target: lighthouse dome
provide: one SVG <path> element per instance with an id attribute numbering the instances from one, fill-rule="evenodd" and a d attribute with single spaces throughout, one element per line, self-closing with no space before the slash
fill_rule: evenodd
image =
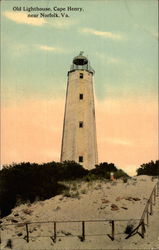
<path id="1" fill-rule="evenodd" d="M 78 56 L 77 56 L 73 59 L 73 63 L 76 65 L 84 65 L 88 64 L 88 60 L 85 56 L 81 55 Z"/>
<path id="2" fill-rule="evenodd" d="M 69 72 L 76 70 L 85 70 L 93 74 L 95 73 L 95 72 L 91 66 L 90 67 L 90 63 L 88 59 L 86 58 L 88 57 L 83 56 L 83 53 L 85 52 L 81 51 L 78 56 L 77 56 L 73 58 L 73 62 L 72 64 Z"/>

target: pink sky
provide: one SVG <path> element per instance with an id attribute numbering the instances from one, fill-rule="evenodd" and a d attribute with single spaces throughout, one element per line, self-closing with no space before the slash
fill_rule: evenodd
<path id="1" fill-rule="evenodd" d="M 98 153 L 99 162 L 103 162 L 106 161 L 115 163 L 117 167 L 121 168 L 130 174 L 135 174 L 135 170 L 143 163 L 148 162 L 151 160 L 156 160 L 158 156 L 157 134 L 158 129 L 157 118 L 157 105 L 155 101 L 127 99 L 110 99 L 102 101 L 96 101 L 96 115 L 97 131 Z M 62 131 L 63 123 L 64 99 L 46 100 L 30 100 L 24 101 L 2 109 L 2 137 L 1 141 L 2 145 L 1 158 L 1 164 L 26 161 L 35 162 L 40 162 L 59 161 L 60 157 L 60 152 Z"/>

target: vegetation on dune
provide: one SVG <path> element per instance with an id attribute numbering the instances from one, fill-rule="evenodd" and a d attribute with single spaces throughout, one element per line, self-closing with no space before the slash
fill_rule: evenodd
<path id="1" fill-rule="evenodd" d="M 152 161 L 148 163 L 145 163 L 140 166 L 141 167 L 136 170 L 137 171 L 137 175 L 146 175 L 155 176 L 159 176 L 159 160 L 154 161 L 156 162 Z"/>
<path id="2" fill-rule="evenodd" d="M 51 197 L 61 192 L 64 187 L 58 184 L 55 177 L 52 173 L 52 168 L 49 166 L 45 168 L 37 164 L 23 163 L 19 164 L 14 164 L 6 167 L 1 170 L 0 175 L 0 201 L 1 215 L 3 216 L 7 215 L 14 206 L 18 203 L 33 202 L 38 198 L 43 200 Z"/>
<path id="3" fill-rule="evenodd" d="M 105 162 L 95 166 L 95 168 L 91 170 L 86 170 L 79 164 L 72 161 L 66 161 L 62 163 L 56 162 L 52 162 L 41 164 L 32 163 L 26 162 L 28 163 L 23 162 L 18 164 L 12 163 L 14 164 L 4 166 L 0 173 L 0 211 L 2 217 L 8 215 L 15 206 L 19 204 L 29 202 L 33 202 L 38 199 L 38 200 L 42 200 L 50 198 L 65 191 L 65 196 L 67 196 L 68 191 L 68 187 L 60 183 L 60 181 L 76 180 L 80 179 L 89 182 L 98 179 L 110 179 L 110 172 L 114 172 L 115 178 L 128 177 L 128 175 L 123 170 L 118 170 L 114 164 Z M 72 195 L 78 196 L 76 193 Z"/>
<path id="4" fill-rule="evenodd" d="M 114 177 L 117 179 L 123 177 L 129 177 L 123 170 L 119 169 L 117 169 L 117 167 L 112 163 L 102 162 L 104 163 L 100 163 L 100 164 L 95 166 L 95 169 L 90 170 L 89 172 L 95 176 L 95 180 L 97 178 L 103 178 L 110 179 L 110 173 L 112 172 L 114 173 Z"/>

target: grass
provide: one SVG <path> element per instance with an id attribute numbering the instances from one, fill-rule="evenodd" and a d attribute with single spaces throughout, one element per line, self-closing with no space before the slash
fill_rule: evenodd
<path id="1" fill-rule="evenodd" d="M 70 190 L 65 190 L 63 193 L 63 197 L 77 198 L 81 197 L 80 196 L 78 191 L 72 191 L 69 189 Z"/>
<path id="2" fill-rule="evenodd" d="M 86 194 L 87 193 L 86 189 L 82 189 L 81 192 L 81 194 Z"/>

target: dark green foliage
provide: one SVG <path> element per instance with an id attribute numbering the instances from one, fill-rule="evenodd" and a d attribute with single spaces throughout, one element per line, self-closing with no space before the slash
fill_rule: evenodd
<path id="1" fill-rule="evenodd" d="M 81 165 L 73 161 L 65 161 L 61 163 L 57 162 L 53 162 L 45 163 L 39 166 L 42 166 L 46 168 L 46 167 L 50 169 L 51 173 L 57 181 L 67 180 L 71 180 L 81 178 L 88 173 L 88 170 L 84 169 Z"/>
<path id="2" fill-rule="evenodd" d="M 33 202 L 37 199 L 42 200 L 47 199 L 60 193 L 65 187 L 59 184 L 58 185 L 58 181 L 63 180 L 70 180 L 80 178 L 87 174 L 88 170 L 85 170 L 81 165 L 74 162 L 69 162 L 59 163 L 53 162 L 42 164 L 28 163 L 30 162 L 24 163 L 25 162 L 18 164 L 14 164 L 6 166 L 0 171 L 0 209 L 2 217 L 8 215 L 13 207 L 18 203 L 24 203 L 28 201 Z"/>
<path id="3" fill-rule="evenodd" d="M 114 174 L 114 176 L 116 179 L 121 178 L 123 178 L 123 180 L 128 180 L 126 179 L 129 177 L 122 169 L 118 169 Z M 126 182 L 127 181 L 125 181 L 125 182 Z"/>
<path id="4" fill-rule="evenodd" d="M 95 166 L 95 169 L 90 170 L 91 174 L 93 174 L 99 178 L 108 178 L 109 180 L 110 176 L 110 172 L 116 172 L 117 170 L 117 169 L 113 163 L 112 163 L 102 162 L 104 163 L 100 163 L 100 164 Z"/>
<path id="5" fill-rule="evenodd" d="M 86 176 L 83 177 L 83 180 L 88 182 L 98 179 L 98 176 L 89 172 Z"/>
<path id="6" fill-rule="evenodd" d="M 38 199 L 41 200 L 47 199 L 51 197 L 61 193 L 66 187 L 62 185 L 58 184 L 58 181 L 83 179 L 87 181 L 106 178 L 110 179 L 110 172 L 115 172 L 116 178 L 126 175 L 122 170 L 117 170 L 114 164 L 111 163 L 109 164 L 105 162 L 98 165 L 93 169 L 89 171 L 85 169 L 79 164 L 72 161 L 66 161 L 62 163 L 55 162 L 51 162 L 42 164 L 31 163 L 27 162 L 28 163 L 23 162 L 18 164 L 12 164 L 4 167 L 0 172 L 0 210 L 2 217 L 8 215 L 15 206 L 19 204 L 24 203 L 28 201 L 33 202 Z"/>
<path id="7" fill-rule="evenodd" d="M 63 161 L 65 162 L 61 163 L 61 167 L 59 168 L 58 169 L 58 176 L 59 180 L 72 180 L 76 179 L 81 178 L 86 175 L 87 175 L 89 171 L 85 169 L 79 164 L 73 161 Z"/>
<path id="8" fill-rule="evenodd" d="M 17 200 L 21 202 L 28 202 L 26 201 L 34 202 L 37 197 L 42 200 L 49 198 L 59 193 L 63 186 L 58 184 L 52 172 L 52 166 L 44 166 L 36 164 L 24 163 L 19 164 L 15 164 L 8 166 L 4 167 L 0 172 L 0 208 L 2 217 L 8 215 L 13 207 L 16 205 Z"/>
<path id="9" fill-rule="evenodd" d="M 110 173 L 112 172 L 114 173 L 114 177 L 117 179 L 122 177 L 126 177 L 125 178 L 129 177 L 123 170 L 119 169 L 117 169 L 115 165 L 112 163 L 103 162 L 98 165 L 96 165 L 94 169 L 90 170 L 86 176 L 84 176 L 83 180 L 88 181 L 88 182 L 91 181 L 99 179 L 110 179 Z"/>
<path id="10" fill-rule="evenodd" d="M 146 175 L 155 176 L 159 176 L 159 160 L 156 160 L 156 162 L 152 161 L 148 163 L 143 164 L 140 166 L 141 167 L 137 169 L 137 175 Z"/>

